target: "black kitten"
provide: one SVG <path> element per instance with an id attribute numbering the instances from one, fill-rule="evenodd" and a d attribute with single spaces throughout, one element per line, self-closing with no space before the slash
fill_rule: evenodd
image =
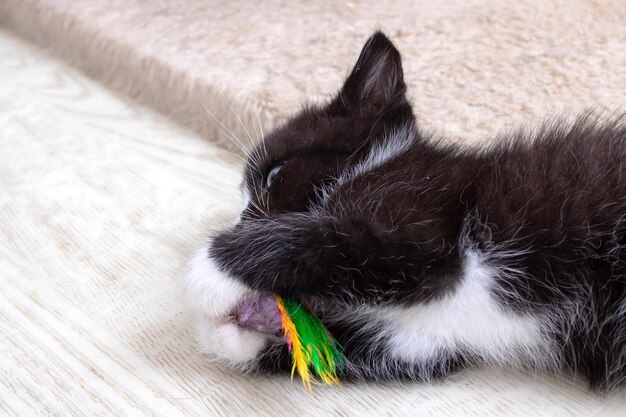
<path id="1" fill-rule="evenodd" d="M 621 175 L 626 159 L 626 127 L 621 119 L 601 123 L 589 115 L 569 123 L 547 123 L 530 134 L 513 133 L 479 149 L 450 144 L 420 132 L 408 101 L 399 52 L 381 32 L 368 39 L 356 64 L 337 97 L 324 106 L 307 108 L 265 138 L 248 160 L 243 189 L 247 205 L 235 227 L 217 234 L 192 260 L 187 289 L 199 312 L 199 339 L 203 349 L 222 361 L 251 370 L 280 370 L 290 368 L 288 353 L 280 337 L 242 326 L 233 311 L 259 293 L 268 292 L 309 300 L 334 336 L 346 349 L 345 377 L 359 379 L 409 378 L 422 380 L 442 376 L 459 367 L 483 362 L 546 369 L 568 369 L 584 376 L 594 386 L 605 390 L 623 384 L 626 377 L 626 181 Z"/>

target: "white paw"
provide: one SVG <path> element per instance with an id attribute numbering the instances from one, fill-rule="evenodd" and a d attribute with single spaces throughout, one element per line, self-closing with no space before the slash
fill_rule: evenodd
<path id="1" fill-rule="evenodd" d="M 259 333 L 241 328 L 234 323 L 231 313 L 245 298 L 252 295 L 253 291 L 241 283 L 231 278 L 221 270 L 218 266 L 208 255 L 210 245 L 205 245 L 196 252 L 189 262 L 186 284 L 187 295 L 198 316 L 197 329 L 197 340 L 200 350 L 212 360 L 242 369 L 252 368 L 267 340 L 265 336 Z"/>
<path id="2" fill-rule="evenodd" d="M 241 283 L 231 278 L 219 268 L 217 264 L 208 255 L 210 245 L 208 244 L 198 249 L 189 262 L 186 283 L 186 291 L 189 299 L 194 307 L 205 315 L 212 318 L 222 318 L 230 313 L 242 299 L 252 294 L 252 290 Z"/>

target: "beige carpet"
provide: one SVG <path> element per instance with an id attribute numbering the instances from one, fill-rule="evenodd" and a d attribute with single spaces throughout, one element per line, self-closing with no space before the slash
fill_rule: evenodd
<path id="1" fill-rule="evenodd" d="M 234 114 L 241 118 L 251 133 L 259 119 L 266 130 L 298 108 L 304 100 L 318 100 L 336 89 L 357 56 L 361 45 L 374 28 L 383 28 L 402 50 L 409 85 L 424 126 L 435 126 L 461 138 L 474 139 L 524 119 L 541 117 L 546 113 L 595 105 L 612 109 L 623 104 L 626 87 L 626 0 L 524 0 L 520 1 L 472 0 L 419 1 L 411 0 L 318 1 L 269 0 L 265 1 L 165 0 L 0 0 L 0 21 L 23 35 L 54 48 L 60 55 L 92 76 L 158 109 L 212 140 L 223 141 L 225 136 L 207 114 L 205 107 L 238 135 L 245 136 Z"/>
<path id="2" fill-rule="evenodd" d="M 208 231 L 236 217 L 240 165 L 229 153 L 89 79 L 27 43 L 0 30 L 0 410 L 0 415 L 370 415 L 621 416 L 626 412 L 626 396 L 622 391 L 602 398 L 570 379 L 492 370 L 467 371 L 439 384 L 368 384 L 318 389 L 312 397 L 286 378 L 250 378 L 206 363 L 195 351 L 189 325 L 190 315 L 181 287 L 186 258 Z M 405 54 L 407 73 L 422 121 L 465 139 L 479 139 L 485 132 L 565 108 L 599 107 L 613 109 L 626 105 L 625 5 L 623 1 L 589 2 L 449 2 L 388 2 L 383 9 L 378 3 L 276 2 L 229 2 L 149 0 L 0 0 L 0 22 L 35 40 L 113 88 L 128 93 L 221 144 L 223 139 L 202 104 L 230 127 L 241 130 L 228 102 L 252 132 L 258 116 L 266 129 L 283 118 L 304 99 L 316 100 L 336 88 L 372 27 L 387 28 Z"/>

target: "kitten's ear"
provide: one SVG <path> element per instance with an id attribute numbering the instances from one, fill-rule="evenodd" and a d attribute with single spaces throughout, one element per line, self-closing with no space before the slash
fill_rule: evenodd
<path id="1" fill-rule="evenodd" d="M 386 108 L 396 100 L 403 99 L 406 91 L 403 75 L 402 64 L 400 54 L 389 39 L 381 32 L 377 32 L 368 39 L 363 48 L 356 64 L 346 81 L 340 93 L 342 102 L 354 109 L 356 108 L 376 111 Z"/>

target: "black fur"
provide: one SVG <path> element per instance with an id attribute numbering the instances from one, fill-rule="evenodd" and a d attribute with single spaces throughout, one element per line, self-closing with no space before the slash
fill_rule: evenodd
<path id="1" fill-rule="evenodd" d="M 461 275 L 464 254 L 469 248 L 491 254 L 490 261 L 506 272 L 498 275 L 494 292 L 505 309 L 552 320 L 546 335 L 556 342 L 558 365 L 584 375 L 593 386 L 605 389 L 623 384 L 626 378 L 626 178 L 621 179 L 626 156 L 626 131 L 622 117 L 603 122 L 588 114 L 570 122 L 552 120 L 532 131 L 511 133 L 480 148 L 461 147 L 420 132 L 406 97 L 400 54 L 381 32 L 369 38 L 356 64 L 337 97 L 324 106 L 306 108 L 268 136 L 250 158 L 244 177 L 253 197 L 240 224 L 214 238 L 211 254 L 230 275 L 256 289 L 272 291 L 282 295 L 313 299 L 322 305 L 352 306 L 426 303 L 456 289 Z M 346 376 L 374 378 L 416 377 L 422 370 L 398 367 L 392 372 L 377 372 L 371 365 L 387 356 L 375 346 L 364 346 L 372 335 L 359 335 L 354 329 L 330 320 L 327 325 L 344 345 L 353 367 Z M 399 135 L 409 136 L 412 144 L 403 153 L 348 180 L 345 174 L 365 160 L 375 146 L 382 146 Z M 450 352 L 430 376 L 441 376 L 473 361 L 458 352 Z M 285 351 L 272 347 L 261 362 L 262 368 L 278 370 L 289 366 Z M 265 187 L 267 172 L 277 164 L 284 164 L 271 186 Z"/>

